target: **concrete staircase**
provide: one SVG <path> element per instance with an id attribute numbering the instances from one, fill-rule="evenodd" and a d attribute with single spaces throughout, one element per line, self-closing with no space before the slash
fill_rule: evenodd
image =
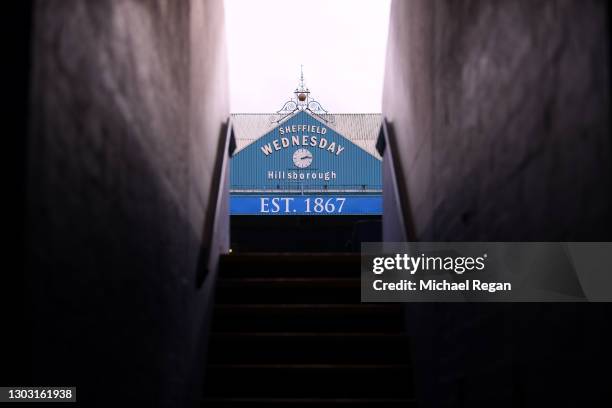
<path id="1" fill-rule="evenodd" d="M 205 384 L 204 406 L 209 407 L 410 407 L 414 406 L 408 338 L 403 331 L 402 307 L 397 304 L 360 304 L 359 255 L 330 253 L 326 254 L 304 253 L 224 255 L 221 260 Z"/>

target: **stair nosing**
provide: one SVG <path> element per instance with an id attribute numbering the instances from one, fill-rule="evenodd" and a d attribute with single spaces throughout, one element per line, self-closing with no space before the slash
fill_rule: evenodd
<path id="1" fill-rule="evenodd" d="M 330 308 L 347 309 L 351 308 L 358 309 L 396 309 L 401 310 L 401 307 L 397 306 L 394 304 L 371 304 L 365 303 L 353 304 L 349 303 L 345 304 L 321 303 L 322 304 L 314 303 L 308 303 L 292 304 L 288 303 L 278 304 L 263 304 L 257 303 L 249 304 L 229 303 L 227 304 L 219 304 L 215 306 L 215 308 L 222 309 L 264 309 L 270 308 L 279 309 L 287 308 L 288 309 L 297 309 L 301 308 L 305 309 L 310 308 L 325 309 Z"/>
<path id="2" fill-rule="evenodd" d="M 339 281 L 343 282 L 352 281 L 360 281 L 362 278 L 354 277 L 318 277 L 313 277 L 231 277 L 233 278 L 218 277 L 217 282 L 227 283 L 240 282 L 309 282 L 313 281 L 322 282 L 332 282 Z"/>
<path id="3" fill-rule="evenodd" d="M 266 402 L 289 403 L 299 402 L 316 403 L 353 403 L 357 402 L 364 403 L 362 402 L 371 403 L 405 403 L 409 402 L 413 403 L 416 402 L 416 398 L 312 398 L 308 397 L 300 398 L 265 398 L 249 397 L 213 397 L 211 398 L 204 398 L 203 401 L 210 402 Z"/>
<path id="4" fill-rule="evenodd" d="M 221 368 L 250 369 L 382 369 L 403 369 L 412 367 L 408 364 L 350 364 L 342 363 L 324 364 L 320 363 L 310 364 L 301 363 L 293 364 L 235 364 L 231 363 L 225 364 L 214 363 L 209 365 L 209 368 L 217 369 Z"/>
<path id="5" fill-rule="evenodd" d="M 284 336 L 289 337 L 293 336 L 332 337 L 338 337 L 342 336 L 349 337 L 409 337 L 407 333 L 401 332 L 297 332 L 293 331 L 291 332 L 212 332 L 210 336 L 251 336 L 255 337 L 274 336 Z"/>

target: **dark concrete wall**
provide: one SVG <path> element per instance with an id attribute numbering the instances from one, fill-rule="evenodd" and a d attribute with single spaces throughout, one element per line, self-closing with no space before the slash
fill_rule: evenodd
<path id="1" fill-rule="evenodd" d="M 1 338 L 3 349 L 0 353 L 2 364 L 0 371 L 0 382 L 9 385 L 30 384 L 30 340 L 27 334 L 30 330 L 30 303 L 26 292 L 25 255 L 25 235 L 24 226 L 26 215 L 26 208 L 24 175 L 26 170 L 25 159 L 27 155 L 27 133 L 29 118 L 29 96 L 27 90 L 29 85 L 31 24 L 32 6 L 31 1 L 23 1 L 10 4 L 6 11 L 6 23 L 0 26 L 0 35 L 5 41 L 3 51 L 6 62 L 3 67 L 6 80 L 3 90 L 4 99 L 3 110 L 4 143 L 3 148 L 7 153 L 2 161 L 2 173 L 5 178 L 4 188 L 3 213 L 10 214 L 4 225 L 5 244 L 2 248 L 6 265 L 10 265 L 10 270 L 5 270 L 0 287 L 0 313 L 5 321 L 13 321 L 11 329 L 3 331 Z"/>
<path id="2" fill-rule="evenodd" d="M 209 302 L 210 279 L 198 290 L 196 279 L 203 230 L 219 140 L 228 111 L 223 7 L 222 0 L 162 1 L 117 0 L 95 1 L 68 0 L 59 2 L 39 1 L 35 4 L 33 26 L 29 151 L 28 158 L 28 243 L 34 322 L 34 380 L 37 385 L 77 385 L 79 400 L 89 406 L 110 406 L 126 400 L 141 406 L 184 406 L 192 397 L 190 385 L 206 332 L 206 308 Z"/>
<path id="3" fill-rule="evenodd" d="M 610 80 L 608 7 L 605 1 L 432 1 L 394 1 L 391 14 L 383 110 L 397 136 L 412 207 L 416 232 L 419 238 L 441 240 L 609 240 L 612 208 L 612 140 L 610 136 Z"/>
<path id="4" fill-rule="evenodd" d="M 603 1 L 513 1 L 397 0 L 392 2 L 383 107 L 396 141 L 412 212 L 412 225 L 418 239 L 439 241 L 572 240 L 610 240 L 612 204 L 612 141 L 610 134 L 610 5 Z M 598 304 L 451 304 L 407 305 L 408 331 L 414 335 L 415 376 L 421 407 L 582 405 L 601 406 L 612 403 L 612 396 L 600 372 L 609 370 L 612 355 L 607 344 L 612 343 L 609 325 L 610 306 Z"/>

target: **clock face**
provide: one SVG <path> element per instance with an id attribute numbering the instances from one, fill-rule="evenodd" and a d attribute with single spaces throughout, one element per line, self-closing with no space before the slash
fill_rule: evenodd
<path id="1" fill-rule="evenodd" d="M 311 165 L 313 158 L 312 154 L 308 149 L 300 148 L 294 152 L 293 157 L 293 162 L 297 168 L 305 168 Z"/>

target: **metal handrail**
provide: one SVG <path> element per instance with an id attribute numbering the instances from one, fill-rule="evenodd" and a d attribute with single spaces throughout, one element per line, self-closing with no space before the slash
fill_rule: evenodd
<path id="1" fill-rule="evenodd" d="M 383 242 L 397 242 L 416 241 L 416 236 L 410 208 L 409 198 L 399 158 L 397 144 L 390 126 L 384 117 L 376 145 L 376 149 L 383 158 L 383 230 Z"/>
<path id="2" fill-rule="evenodd" d="M 236 144 L 230 116 L 221 132 L 221 139 L 214 168 L 208 208 L 207 209 L 198 271 L 196 279 L 196 287 L 201 287 L 205 279 L 212 271 L 216 271 L 220 254 L 228 253 L 230 244 L 229 239 L 229 162 L 236 148 Z"/>

